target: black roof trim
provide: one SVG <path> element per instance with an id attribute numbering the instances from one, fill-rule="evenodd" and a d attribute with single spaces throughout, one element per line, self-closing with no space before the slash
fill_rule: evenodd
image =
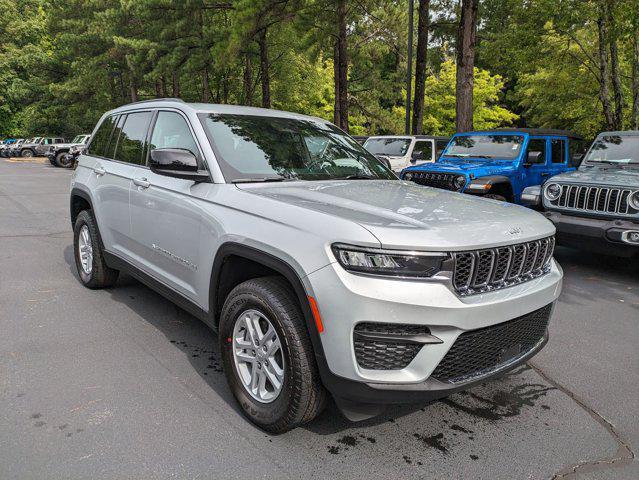
<path id="1" fill-rule="evenodd" d="M 478 132 L 487 133 L 485 132 L 505 133 L 509 132 L 516 133 L 523 133 L 531 135 L 547 135 L 564 136 L 572 138 L 583 139 L 583 137 L 572 132 L 567 130 L 556 129 L 542 128 L 496 128 L 498 129 L 493 129 L 477 131 Z M 473 133 L 471 132 L 463 132 L 466 133 Z"/>
<path id="2" fill-rule="evenodd" d="M 122 105 L 120 106 L 123 107 L 133 105 L 148 103 L 153 102 L 163 102 L 161 101 L 170 102 L 176 102 L 185 103 L 183 99 L 171 97 L 166 97 L 168 98 L 158 98 L 143 100 Z"/>

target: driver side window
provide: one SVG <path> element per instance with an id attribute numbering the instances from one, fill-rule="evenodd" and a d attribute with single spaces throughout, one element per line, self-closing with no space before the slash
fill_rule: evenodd
<path id="1" fill-rule="evenodd" d="M 538 164 L 542 165 L 546 163 L 546 139 L 530 139 L 528 145 L 528 153 L 533 152 L 541 152 L 541 156 Z"/>
<path id="2" fill-rule="evenodd" d="M 433 150 L 432 146 L 432 142 L 428 141 L 417 141 L 415 144 L 412 155 L 412 158 L 418 160 L 432 160 L 432 154 Z"/>

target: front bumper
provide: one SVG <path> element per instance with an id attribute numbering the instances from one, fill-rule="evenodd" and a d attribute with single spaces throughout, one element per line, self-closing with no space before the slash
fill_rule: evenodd
<path id="1" fill-rule="evenodd" d="M 553 260 L 549 274 L 516 286 L 467 297 L 459 297 L 449 287 L 445 279 L 422 281 L 410 281 L 358 275 L 347 272 L 339 264 L 332 264 L 311 274 L 307 278 L 318 302 L 324 328 L 320 338 L 327 372 L 323 372 L 324 383 L 334 396 L 361 403 L 408 403 L 439 398 L 499 375 L 524 362 L 542 348 L 548 338 L 546 333 L 538 344 L 495 369 L 463 382 L 448 383 L 436 380 L 431 375 L 461 334 L 507 322 L 553 304 L 560 294 L 563 272 Z M 363 322 L 381 322 L 389 324 L 416 325 L 426 326 L 441 343 L 424 345 L 408 365 L 398 370 L 365 369 L 359 365 L 354 348 L 354 326 Z"/>
<path id="2" fill-rule="evenodd" d="M 639 253 L 639 243 L 631 243 L 626 240 L 629 232 L 639 232 L 639 223 L 627 220 L 611 220 L 573 216 L 555 212 L 548 211 L 543 214 L 554 224 L 557 230 L 556 238 L 558 243 L 565 246 L 584 249 L 606 254 L 621 256 L 630 256 Z"/>

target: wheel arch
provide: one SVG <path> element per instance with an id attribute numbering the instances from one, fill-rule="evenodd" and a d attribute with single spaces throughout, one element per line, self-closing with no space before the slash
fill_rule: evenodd
<path id="1" fill-rule="evenodd" d="M 93 211 L 93 203 L 90 194 L 84 190 L 76 187 L 71 190 L 70 199 L 70 215 L 72 227 L 74 226 L 76 221 L 77 217 L 81 211 L 88 209 Z"/>
<path id="2" fill-rule="evenodd" d="M 283 277 L 290 285 L 297 298 L 304 317 L 307 331 L 311 340 L 316 358 L 320 367 L 320 373 L 325 362 L 320 338 L 316 328 L 307 290 L 301 278 L 296 271 L 288 262 L 257 248 L 233 242 L 228 242 L 221 245 L 216 254 L 214 261 L 210 279 L 209 298 L 209 317 L 217 328 L 221 310 L 226 296 L 236 285 L 246 280 L 275 273 Z M 242 264 L 251 264 L 253 270 L 240 270 L 240 274 L 229 270 L 229 261 L 238 261 Z M 232 278 L 224 278 L 225 274 L 231 274 Z"/>
<path id="3" fill-rule="evenodd" d="M 503 195 L 508 201 L 513 202 L 514 200 L 514 189 L 510 178 L 503 175 L 491 175 L 474 179 L 470 184 L 477 187 L 474 189 L 470 187 L 470 192 L 480 195 L 493 194 Z"/>

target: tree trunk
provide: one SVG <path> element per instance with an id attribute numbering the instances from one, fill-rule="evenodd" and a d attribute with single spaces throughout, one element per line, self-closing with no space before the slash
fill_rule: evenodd
<path id="1" fill-rule="evenodd" d="M 614 130 L 614 124 L 610 101 L 609 86 L 609 77 L 608 56 L 606 46 L 606 40 L 608 36 L 607 31 L 607 25 L 604 8 L 600 4 L 599 15 L 597 22 L 598 28 L 599 54 L 600 90 L 599 94 L 607 129 Z"/>
<path id="2" fill-rule="evenodd" d="M 160 85 L 161 93 L 161 97 L 166 98 L 167 96 L 167 89 L 166 78 L 163 74 L 160 78 Z"/>
<path id="3" fill-rule="evenodd" d="M 339 81 L 340 77 L 339 72 L 339 51 L 337 39 L 334 46 L 334 99 L 334 108 L 333 123 L 339 127 L 341 119 L 340 113 L 339 88 Z"/>
<path id="4" fill-rule="evenodd" d="M 458 132 L 465 132 L 473 129 L 473 99 L 474 77 L 474 63 L 477 23 L 477 16 L 479 0 L 461 0 L 461 11 L 458 30 L 457 45 L 456 95 L 456 127 Z"/>
<path id="5" fill-rule="evenodd" d="M 209 103 L 210 94 L 210 90 L 209 75 L 208 66 L 205 66 L 204 70 L 202 74 L 202 102 L 205 103 Z"/>
<path id="6" fill-rule="evenodd" d="M 416 61 L 415 72 L 415 85 L 413 107 L 412 134 L 418 135 L 423 133 L 423 120 L 427 56 L 429 21 L 429 7 L 430 0 L 419 0 L 418 13 L 419 17 L 418 19 Z"/>
<path id="7" fill-rule="evenodd" d="M 156 79 L 155 84 L 155 94 L 156 98 L 161 98 L 162 96 L 162 90 L 161 83 L 159 79 Z"/>
<path id="8" fill-rule="evenodd" d="M 614 17 L 614 6 L 615 0 L 607 0 L 607 18 L 609 31 L 610 65 L 612 81 L 614 104 L 615 105 L 613 118 L 615 130 L 622 130 L 623 126 L 623 102 L 622 89 L 619 70 L 618 49 L 618 35 L 617 26 Z"/>
<path id="9" fill-rule="evenodd" d="M 265 27 L 264 29 L 260 31 L 258 42 L 260 53 L 260 74 L 262 90 L 262 108 L 271 108 L 270 87 L 270 66 L 268 54 L 267 35 L 267 31 Z"/>
<path id="10" fill-rule="evenodd" d="M 632 45 L 632 85 L 631 83 L 632 97 L 631 126 L 632 130 L 637 130 L 639 127 L 639 31 L 638 33 L 639 27 L 637 19 L 635 15 L 633 18 Z"/>
<path id="11" fill-rule="evenodd" d="M 172 95 L 175 99 L 180 97 L 180 91 L 179 78 L 177 72 L 173 72 L 172 77 Z"/>
<path id="12" fill-rule="evenodd" d="M 249 51 L 245 55 L 245 64 L 243 78 L 243 101 L 244 105 L 251 106 L 253 105 L 253 87 L 252 72 L 251 55 Z"/>
<path id="13" fill-rule="evenodd" d="M 132 71 L 131 73 L 130 71 L 130 81 L 129 85 L 130 89 L 130 101 L 133 103 L 138 101 L 138 89 L 137 82 L 135 76 Z"/>
<path id="14" fill-rule="evenodd" d="M 336 84 L 336 96 L 339 103 L 339 122 L 338 126 L 343 130 L 348 132 L 348 66 L 347 40 L 346 19 L 346 0 L 337 0 L 337 11 L 338 33 L 337 41 L 338 59 L 338 76 L 339 80 Z"/>

